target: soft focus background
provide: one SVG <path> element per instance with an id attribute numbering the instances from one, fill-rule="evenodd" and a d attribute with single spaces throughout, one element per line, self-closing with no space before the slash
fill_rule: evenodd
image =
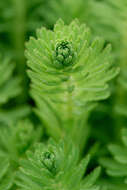
<path id="1" fill-rule="evenodd" d="M 47 28 L 52 30 L 54 25 L 59 18 L 62 18 L 65 23 L 69 24 L 73 19 L 78 18 L 81 23 L 86 23 L 90 28 L 94 37 L 99 35 L 105 39 L 105 45 L 110 42 L 112 45 L 112 57 L 116 65 L 120 67 L 121 71 L 119 76 L 115 80 L 111 82 L 110 88 L 112 93 L 109 99 L 105 101 L 101 101 L 96 108 L 90 115 L 88 121 L 89 131 L 84 150 L 84 154 L 89 151 L 93 154 L 93 157 L 90 169 L 98 164 L 98 161 L 101 156 L 110 155 L 106 146 L 110 143 L 120 143 L 120 134 L 121 128 L 127 127 L 127 48 L 127 0 L 0 0 L 0 76 L 0 124 L 12 124 L 22 119 L 29 118 L 35 125 L 39 125 L 41 122 L 38 117 L 34 112 L 35 103 L 29 94 L 29 80 L 26 73 L 26 62 L 24 54 L 25 48 L 25 43 L 29 38 L 31 36 L 35 36 L 37 28 L 44 26 Z M 113 179 L 107 176 L 104 170 L 102 177 L 102 183 L 111 183 L 110 189 L 117 189 L 118 186 L 113 185 L 117 182 L 120 183 L 121 178 Z M 122 185 L 118 190 L 127 189 L 127 186 Z M 44 138 L 47 138 L 46 133 Z"/>

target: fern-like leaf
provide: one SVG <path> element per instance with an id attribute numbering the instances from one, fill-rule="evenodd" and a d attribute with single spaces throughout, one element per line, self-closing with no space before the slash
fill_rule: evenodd
<path id="1" fill-rule="evenodd" d="M 14 177 L 12 173 L 11 174 L 10 176 L 9 163 L 9 162 L 7 158 L 3 157 L 0 157 L 0 190 L 9 190 L 11 187 L 12 186 Z"/>
<path id="2" fill-rule="evenodd" d="M 9 99 L 10 99 L 15 97 L 21 93 L 21 89 L 20 84 L 21 81 L 19 77 L 12 77 L 13 75 L 14 70 L 15 66 L 15 65 L 10 63 L 9 59 L 4 59 L 3 61 L 1 57 L 0 59 L 0 71 L 1 75 L 0 82 L 0 105 L 7 103 Z"/>
<path id="3" fill-rule="evenodd" d="M 22 90 L 21 83 L 21 79 L 19 76 L 15 76 L 14 74 L 15 68 L 15 64 L 11 61 L 9 57 L 3 58 L 1 55 L 0 57 L 0 71 L 1 75 L 0 80 L 0 122 L 9 124 L 12 123 L 16 122 L 19 119 L 26 117 L 30 112 L 30 107 L 27 105 L 18 105 L 16 99 L 18 99 L 19 95 L 21 95 Z M 17 105 L 14 105 L 15 104 Z"/>
<path id="4" fill-rule="evenodd" d="M 87 112 L 94 104 L 90 102 L 106 99 L 110 94 L 107 82 L 113 78 L 118 74 L 119 70 L 118 68 L 113 67 L 112 59 L 110 54 L 111 46 L 109 45 L 104 49 L 104 40 L 100 38 L 96 38 L 92 43 L 91 33 L 89 29 L 85 24 L 79 24 L 78 20 L 74 20 L 70 25 L 64 25 L 64 22 L 60 19 L 55 25 L 53 31 L 47 30 L 44 27 L 37 31 L 37 39 L 31 37 L 27 45 L 26 56 L 28 60 L 29 71 L 28 72 L 32 82 L 31 86 L 32 88 L 31 93 L 36 102 L 38 109 L 37 111 L 43 121 L 46 125 L 48 131 L 53 137 L 58 138 L 64 134 L 70 134 L 75 137 L 77 130 L 81 130 L 80 136 L 83 132 L 82 124 L 84 123 L 84 113 L 86 113 L 85 117 L 87 117 Z"/>
<path id="5" fill-rule="evenodd" d="M 100 172 L 100 168 L 95 169 L 88 177 L 84 178 L 83 179 L 84 173 L 85 171 L 89 161 L 89 156 L 88 156 L 79 163 L 78 162 L 79 157 L 78 150 L 73 144 L 66 141 L 60 141 L 58 144 L 54 142 L 56 141 L 50 140 L 47 146 L 43 144 L 40 144 L 36 145 L 36 149 L 35 153 L 29 152 L 27 154 L 28 159 L 26 160 L 22 160 L 21 162 L 21 166 L 20 170 L 17 174 L 18 176 L 17 181 L 17 185 L 23 190 L 28 190 L 55 189 L 72 189 L 77 190 L 81 189 L 88 190 L 97 190 L 100 188 L 96 186 L 95 185 L 96 180 L 98 177 Z"/>
<path id="6" fill-rule="evenodd" d="M 8 126 L 1 126 L 0 131 L 0 156 L 6 156 L 10 159 L 16 163 L 17 163 L 19 158 L 22 157 L 22 153 L 24 156 L 25 151 L 35 142 L 40 138 L 40 135 L 42 135 L 40 127 L 36 129 L 36 133 L 35 134 L 35 130 L 32 124 L 29 120 L 25 120 L 25 121 L 18 122 L 17 125 L 13 125 L 15 124 Z"/>
<path id="7" fill-rule="evenodd" d="M 17 125 L 5 126 L 1 126 L 0 129 L 0 190 L 5 190 L 10 189 L 11 186 L 14 185 L 15 172 L 17 169 L 19 165 L 19 160 L 23 157 L 25 157 L 25 154 L 26 150 L 30 149 L 34 143 L 39 141 L 42 134 L 42 129 L 38 127 L 36 130 L 34 128 L 30 121 L 26 120 L 24 121 L 18 122 L 18 124 Z M 4 161 L 4 162 L 2 161 L 3 159 Z"/>
<path id="8" fill-rule="evenodd" d="M 121 177 L 123 178 L 123 182 L 126 182 L 127 184 L 127 129 L 123 129 L 122 131 L 122 135 L 123 147 L 122 145 L 118 145 L 114 144 L 109 145 L 109 150 L 113 157 L 113 159 L 111 158 L 103 158 L 100 160 L 101 164 L 105 167 L 108 174 L 108 175 L 116 177 Z"/>

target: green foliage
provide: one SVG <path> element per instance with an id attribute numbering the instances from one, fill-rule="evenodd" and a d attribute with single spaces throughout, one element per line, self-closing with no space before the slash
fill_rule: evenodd
<path id="1" fill-rule="evenodd" d="M 60 18 L 67 24 L 68 24 L 74 20 L 76 18 L 78 18 L 80 21 L 81 22 L 87 21 L 87 18 L 90 16 L 91 12 L 90 2 L 89 1 L 79 0 L 78 1 L 72 0 L 53 0 L 55 1 L 50 0 L 46 2 L 44 7 L 42 7 L 44 20 L 47 26 L 51 28 L 52 28 L 55 22 Z"/>
<path id="2" fill-rule="evenodd" d="M 0 38 L 2 42 L 6 49 L 7 50 L 12 53 L 14 57 L 18 57 L 19 56 L 21 60 L 22 58 L 21 56 L 24 50 L 24 43 L 26 36 L 26 34 L 33 33 L 36 28 L 42 25 L 42 21 L 41 20 L 43 19 L 41 15 L 40 9 L 44 4 L 44 0 L 33 0 L 29 1 L 13 0 L 8 0 L 4 1 L 1 1 L 0 4 L 0 12 L 1 10 L 0 19 Z M 2 37 L 6 37 L 6 40 L 3 40 Z M 16 51 L 17 53 L 18 54 L 14 55 Z M 8 45 L 9 43 L 9 47 L 5 47 Z"/>
<path id="3" fill-rule="evenodd" d="M 61 188 L 66 189 L 72 189 L 77 190 L 81 189 L 88 190 L 97 190 L 100 188 L 99 187 L 95 185 L 95 183 L 100 173 L 100 169 L 99 167 L 97 168 L 87 176 L 83 177 L 87 167 L 89 160 L 89 156 L 88 156 L 79 163 L 79 155 L 78 150 L 72 143 L 65 140 L 66 141 L 61 141 L 58 143 L 52 140 L 50 140 L 47 145 L 41 144 L 36 145 L 35 153 L 31 152 L 27 152 L 27 160 L 22 160 L 21 163 L 21 167 L 19 172 L 18 173 L 17 185 L 23 190 L 32 190 L 51 189 L 57 189 Z"/>
<path id="4" fill-rule="evenodd" d="M 28 84 L 28 80 L 27 76 L 25 72 L 25 66 L 24 47 L 25 41 L 28 37 L 30 35 L 34 34 L 36 28 L 41 26 L 42 24 L 43 17 L 41 14 L 40 8 L 44 5 L 44 0 L 33 0 L 29 1 L 21 0 L 1 0 L 0 3 L 0 50 L 4 56 L 11 56 L 16 64 L 16 68 L 15 70 L 17 74 L 21 78 L 22 92 L 20 98 L 21 104 L 26 103 L 27 105 L 28 97 L 28 90 L 27 92 Z"/>
<path id="5" fill-rule="evenodd" d="M 0 166 L 0 190 L 6 190 L 10 189 L 11 185 L 12 187 L 13 181 L 13 174 L 10 175 L 9 168 L 9 163 L 8 159 L 4 157 L 0 157 L 0 163 L 2 163 Z"/>
<path id="6" fill-rule="evenodd" d="M 118 177 L 119 177 L 123 178 L 123 182 L 127 183 L 127 129 L 123 129 L 122 132 L 122 139 L 123 145 L 119 144 L 121 145 L 112 144 L 108 146 L 108 148 L 113 157 L 113 159 L 111 158 L 102 158 L 100 161 L 102 164 L 106 169 L 107 174 L 111 176 Z"/>
<path id="7" fill-rule="evenodd" d="M 109 0 L 105 1 L 97 1 L 93 3 L 93 8 L 95 16 L 97 22 L 91 27 L 95 28 L 96 32 L 112 43 L 113 47 L 113 54 L 121 68 L 121 73 L 119 77 L 116 92 L 115 102 L 114 109 L 115 114 L 117 114 L 118 119 L 117 123 L 120 123 L 124 125 L 123 118 L 127 117 L 126 116 L 126 110 L 127 106 L 126 97 L 127 90 L 126 83 L 127 78 L 126 74 L 127 66 L 127 53 L 126 55 L 127 43 L 126 45 L 127 37 L 126 33 L 127 25 L 127 2 L 123 0 L 114 1 L 112 0 Z M 105 17 L 105 12 L 108 12 L 107 17 Z M 99 27 L 95 27 L 95 24 L 99 25 L 97 26 Z M 101 11 L 96 11 L 99 9 Z M 122 115 L 122 120 L 121 118 Z"/>
<path id="8" fill-rule="evenodd" d="M 21 106 L 17 104 L 16 106 L 8 108 L 8 105 L 5 105 L 7 106 L 1 108 L 0 111 L 0 120 L 3 124 L 7 124 L 9 125 L 19 121 L 20 120 L 28 117 L 31 111 L 31 110 L 30 106 L 26 105 L 21 105 Z"/>
<path id="9" fill-rule="evenodd" d="M 9 106 L 11 101 L 16 102 L 15 98 L 17 100 L 22 91 L 21 83 L 21 79 L 19 76 L 15 76 L 14 74 L 15 68 L 15 64 L 7 57 L 3 59 L 2 60 L 2 56 L 0 56 L 0 71 L 1 75 L 0 82 L 0 122 L 5 123 L 11 123 L 12 121 L 14 122 L 28 115 L 30 111 L 30 107 L 26 105 L 19 106 L 18 103 L 14 108 L 14 105 Z M 8 111 L 6 108 L 8 105 Z"/>
<path id="10" fill-rule="evenodd" d="M 117 178 L 117 179 L 112 177 L 112 179 L 110 176 L 110 178 L 106 176 L 105 179 L 99 181 L 102 181 L 98 184 L 100 185 L 105 188 L 103 189 L 106 190 L 104 189 L 108 190 L 126 190 L 127 189 L 127 185 L 123 183 L 123 179 Z"/>
<path id="11" fill-rule="evenodd" d="M 122 144 L 120 141 L 121 127 L 125 127 L 127 123 L 127 98 L 126 100 L 127 89 L 127 4 L 126 0 L 32 0 L 0 0 L 0 51 L 2 56 L 0 56 L 0 116 L 0 190 L 50 190 L 54 189 L 97 190 L 127 190 L 127 129 L 122 129 Z M 91 172 L 98 164 L 99 159 L 102 166 L 102 174 L 99 179 L 100 167 Z M 31 35 L 32 36 L 26 46 L 26 52 L 27 64 L 24 55 L 25 43 Z M 121 71 L 119 76 L 109 84 L 110 80 L 114 78 L 119 71 L 118 66 Z M 89 163 L 89 156 L 82 158 L 89 153 L 92 161 Z M 35 32 L 38 27 L 42 27 L 37 32 L 35 37 Z M 26 71 L 26 64 L 28 67 L 28 77 Z M 31 91 L 28 87 L 30 81 Z M 47 141 L 51 136 L 53 140 Z M 41 138 L 43 134 L 43 143 Z M 110 144 L 107 149 L 107 144 Z"/>
<path id="12" fill-rule="evenodd" d="M 112 46 L 108 45 L 105 49 L 104 46 L 104 40 L 100 38 L 96 38 L 92 43 L 91 40 L 91 34 L 89 29 L 83 23 L 81 26 L 78 20 L 74 20 L 70 25 L 64 25 L 64 22 L 60 19 L 55 25 L 53 31 L 47 30 L 43 28 L 37 31 L 37 39 L 31 37 L 27 45 L 26 56 L 28 60 L 28 65 L 30 69 L 28 72 L 32 82 L 32 89 L 31 93 L 36 102 L 38 109 L 37 111 L 40 116 L 45 124 L 49 133 L 56 138 L 63 136 L 63 131 L 60 130 L 64 128 L 65 134 L 70 133 L 75 138 L 75 134 L 77 134 L 77 126 L 82 128 L 81 118 L 83 119 L 85 113 L 94 105 L 93 101 L 102 100 L 109 96 L 109 90 L 107 82 L 113 78 L 118 74 L 119 70 L 118 68 L 113 67 L 110 51 Z M 82 135 L 82 129 L 81 132 Z"/>
<path id="13" fill-rule="evenodd" d="M 0 131 L 0 148 L 1 146 L 0 156 L 5 156 L 10 158 L 8 159 L 10 159 L 16 163 L 18 163 L 18 160 L 23 153 L 23 156 L 25 152 L 29 147 L 30 149 L 31 144 L 32 144 L 37 141 L 38 141 L 42 133 L 41 130 L 41 128 L 37 128 L 35 134 L 35 130 L 32 123 L 30 121 L 26 120 L 24 121 L 18 122 L 18 123 L 14 125 L 15 124 L 8 126 L 1 126 Z"/>
<path id="14" fill-rule="evenodd" d="M 0 105 L 2 105 L 8 102 L 9 99 L 14 98 L 20 94 L 21 92 L 21 85 L 20 87 L 21 79 L 18 77 L 13 77 L 14 67 L 15 66 L 12 62 L 10 65 L 10 60 L 7 58 L 6 58 L 2 60 L 1 56 L 0 59 L 0 71 L 1 75 L 0 84 Z"/>
<path id="15" fill-rule="evenodd" d="M 35 130 L 31 122 L 27 120 L 24 121 L 18 122 L 17 125 L 5 126 L 0 126 L 0 157 L 1 161 L 0 172 L 0 176 L 1 178 L 5 178 L 5 182 L 4 180 L 1 181 L 0 179 L 0 184 L 2 183 L 2 188 L 4 189 L 1 189 L 1 186 L 0 186 L 0 190 L 2 190 L 10 189 L 11 185 L 13 182 L 15 173 L 14 173 L 19 165 L 19 160 L 24 157 L 25 157 L 25 154 L 26 150 L 31 149 L 31 148 L 34 143 L 39 141 L 42 135 L 42 129 L 39 127 L 36 129 Z M 6 176 L 7 174 L 7 178 L 6 180 Z"/>
<path id="16" fill-rule="evenodd" d="M 127 2 L 124 0 L 116 0 L 118 1 L 110 0 L 103 0 L 99 1 L 93 0 L 94 1 L 90 1 L 90 5 L 91 9 L 90 12 L 92 13 L 91 18 L 89 24 L 93 31 L 94 31 L 95 35 L 97 34 L 103 37 L 107 41 L 112 43 L 113 49 L 113 56 L 118 59 L 121 63 L 121 59 L 123 59 L 123 54 L 127 46 L 126 45 L 126 32 L 125 32 L 127 28 Z M 104 14 L 107 13 L 106 15 Z"/>

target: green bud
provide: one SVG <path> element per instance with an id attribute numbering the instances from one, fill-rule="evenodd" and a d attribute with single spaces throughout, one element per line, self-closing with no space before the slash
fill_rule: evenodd
<path id="1" fill-rule="evenodd" d="M 73 48 L 72 43 L 71 43 L 67 41 L 63 41 L 59 43 L 57 43 L 55 50 L 55 62 L 53 63 L 56 63 L 56 61 L 59 62 L 60 65 L 67 66 L 71 66 L 69 65 L 73 64 L 75 53 Z"/>
<path id="2" fill-rule="evenodd" d="M 64 57 L 62 55 L 58 55 L 57 58 L 57 59 L 59 62 L 63 62 L 64 61 Z"/>
<path id="3" fill-rule="evenodd" d="M 47 151 L 48 152 L 44 152 L 42 155 L 42 162 L 43 164 L 49 171 L 54 173 L 56 169 L 55 164 L 55 157 L 54 153 Z"/>
<path id="4" fill-rule="evenodd" d="M 71 61 L 73 60 L 73 56 L 70 55 L 70 56 L 66 58 L 65 63 L 67 66 L 70 62 Z"/>

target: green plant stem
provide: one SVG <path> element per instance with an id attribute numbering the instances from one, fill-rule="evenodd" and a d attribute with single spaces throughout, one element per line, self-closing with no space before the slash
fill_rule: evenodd
<path id="1" fill-rule="evenodd" d="M 26 67 L 25 63 L 24 48 L 26 32 L 26 14 L 27 10 L 26 1 L 24 0 L 11 0 L 13 1 L 14 13 L 14 18 L 12 32 L 13 40 L 12 38 L 14 48 L 15 56 L 17 64 L 17 71 L 20 76 L 21 76 L 22 80 L 23 92 L 22 99 L 23 103 L 26 99 L 27 97 L 26 91 L 27 93 L 27 79 L 28 81 L 26 74 Z"/>
<path id="2" fill-rule="evenodd" d="M 17 53 L 17 57 L 19 62 L 20 62 L 20 65 L 18 65 L 19 69 L 20 72 L 24 71 L 24 46 L 26 30 L 26 4 L 24 0 L 13 0 L 14 9 L 15 13 L 15 16 L 13 28 L 13 34 L 14 40 L 13 38 L 14 47 Z"/>

